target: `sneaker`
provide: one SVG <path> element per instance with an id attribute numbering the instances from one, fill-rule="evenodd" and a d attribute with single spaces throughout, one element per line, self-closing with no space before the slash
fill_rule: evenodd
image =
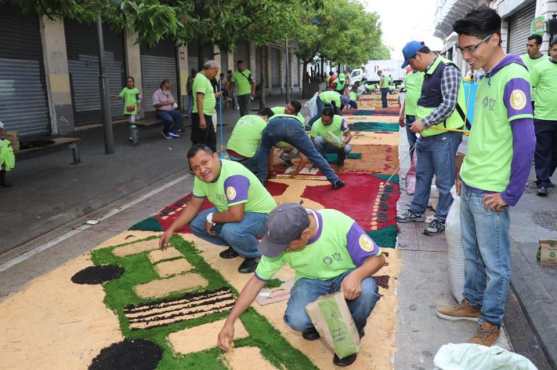
<path id="1" fill-rule="evenodd" d="M 416 213 L 411 210 L 407 210 L 406 212 L 396 217 L 396 221 L 399 223 L 405 223 L 420 222 L 424 222 L 425 218 L 423 214 Z"/>
<path id="2" fill-rule="evenodd" d="M 319 339 L 320 337 L 320 335 L 315 328 L 315 327 L 311 326 L 313 327 L 306 329 L 302 332 L 302 337 L 307 340 L 309 341 L 313 341 Z"/>
<path id="3" fill-rule="evenodd" d="M 172 140 L 172 137 L 171 136 L 166 134 L 163 132 L 161 133 L 163 138 L 167 140 Z"/>
<path id="4" fill-rule="evenodd" d="M 224 259 L 231 259 L 236 257 L 240 255 L 234 250 L 235 249 L 229 248 L 219 253 L 219 256 Z"/>
<path id="5" fill-rule="evenodd" d="M 332 188 L 333 190 L 337 190 L 345 186 L 345 183 L 343 181 L 339 179 L 340 180 L 338 180 L 334 183 L 332 184 Z"/>
<path id="6" fill-rule="evenodd" d="M 336 354 L 334 355 L 333 360 L 334 365 L 341 367 L 346 367 L 354 363 L 357 357 L 357 353 L 356 353 L 354 354 L 353 354 L 343 358 L 339 358 Z"/>
<path id="7" fill-rule="evenodd" d="M 434 218 L 426 227 L 424 231 L 424 235 L 430 236 L 434 235 L 439 234 L 445 231 L 445 222 L 440 220 L 436 218 Z"/>
<path id="8" fill-rule="evenodd" d="M 168 135 L 173 138 L 180 138 L 180 135 L 176 133 L 172 132 L 168 132 L 170 133 Z"/>
<path id="9" fill-rule="evenodd" d="M 453 321 L 460 320 L 465 320 L 477 322 L 480 317 L 480 309 L 471 305 L 467 300 L 463 300 L 462 304 L 458 304 L 450 306 L 444 306 L 437 308 L 436 313 L 438 317 L 444 319 Z"/>
<path id="10" fill-rule="evenodd" d="M 483 322 L 478 328 L 475 336 L 474 336 L 468 340 L 468 343 L 483 345 L 488 347 L 493 346 L 496 342 L 500 334 L 500 328 L 495 325 L 488 322 Z"/>
<path id="11" fill-rule="evenodd" d="M 548 195 L 548 191 L 547 187 L 543 186 L 539 186 L 537 190 L 537 195 L 541 197 L 544 197 Z"/>
<path id="12" fill-rule="evenodd" d="M 238 269 L 239 273 L 252 273 L 256 270 L 259 260 L 258 258 L 245 258 L 245 259 L 241 264 Z"/>

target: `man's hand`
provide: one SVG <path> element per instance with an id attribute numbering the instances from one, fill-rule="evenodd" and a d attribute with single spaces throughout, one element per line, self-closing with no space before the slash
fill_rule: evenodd
<path id="1" fill-rule="evenodd" d="M 208 234 L 214 236 L 216 235 L 216 233 L 213 228 L 214 228 L 214 224 L 210 223 L 206 221 L 205 224 L 205 228 Z"/>
<path id="2" fill-rule="evenodd" d="M 457 177 L 457 179 L 455 181 L 456 192 L 459 196 L 461 195 L 462 185 L 462 181 L 461 179 Z"/>
<path id="3" fill-rule="evenodd" d="M 205 118 L 205 116 L 203 115 L 199 115 L 199 125 L 201 129 L 205 129 L 207 128 L 207 124 Z"/>
<path id="4" fill-rule="evenodd" d="M 173 235 L 174 234 L 174 230 L 172 229 L 167 229 L 161 236 L 159 242 L 159 248 L 163 250 L 167 248 L 170 239 Z"/>
<path id="5" fill-rule="evenodd" d="M 234 327 L 233 324 L 229 324 L 226 322 L 218 335 L 218 347 L 222 349 L 222 350 L 226 352 L 230 350 L 233 346 L 234 331 Z"/>
<path id="6" fill-rule="evenodd" d="M 504 208 L 508 206 L 504 200 L 503 199 L 500 193 L 496 193 L 492 194 L 484 195 L 483 200 L 484 206 L 485 208 L 493 211 L 498 212 L 502 211 Z"/>
<path id="7" fill-rule="evenodd" d="M 419 133 L 423 131 L 425 127 L 425 125 L 423 121 L 421 120 L 417 120 L 412 124 L 411 129 L 411 131 L 415 133 Z"/>
<path id="8" fill-rule="evenodd" d="M 405 127 L 405 117 L 401 115 L 399 117 L 399 123 L 400 127 Z"/>
<path id="9" fill-rule="evenodd" d="M 358 275 L 353 272 L 346 276 L 343 281 L 342 280 L 341 289 L 344 295 L 345 299 L 349 300 L 353 300 L 359 297 L 361 293 L 361 280 Z"/>

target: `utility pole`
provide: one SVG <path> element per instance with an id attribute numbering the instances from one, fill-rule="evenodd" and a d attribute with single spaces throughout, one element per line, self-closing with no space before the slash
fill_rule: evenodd
<path id="1" fill-rule="evenodd" d="M 97 27 L 99 59 L 99 83 L 101 103 L 101 109 L 103 113 L 104 140 L 105 142 L 105 154 L 114 154 L 114 138 L 111 115 L 111 104 L 108 77 L 106 71 L 106 64 L 104 54 L 104 43 L 102 23 L 102 19 L 100 13 L 97 17 Z"/>

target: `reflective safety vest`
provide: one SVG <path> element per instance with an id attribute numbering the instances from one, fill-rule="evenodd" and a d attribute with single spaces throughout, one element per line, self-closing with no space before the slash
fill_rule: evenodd
<path id="1" fill-rule="evenodd" d="M 448 65 L 452 65 L 457 66 L 452 62 L 442 57 L 438 57 L 425 73 L 420 97 L 416 114 L 418 119 L 423 119 L 430 115 L 443 101 L 441 89 L 441 81 L 444 69 Z M 443 122 L 423 130 L 420 134 L 424 137 L 428 137 L 445 133 L 444 128 L 449 129 L 463 129 L 465 125 L 465 119 L 467 106 L 464 91 L 463 83 L 461 78 L 459 85 L 457 101 L 457 106 L 451 115 Z"/>

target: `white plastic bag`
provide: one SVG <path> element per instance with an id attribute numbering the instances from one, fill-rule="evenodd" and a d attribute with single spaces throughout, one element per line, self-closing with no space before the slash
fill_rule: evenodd
<path id="1" fill-rule="evenodd" d="M 303 105 L 301 112 L 306 122 L 312 118 L 317 114 L 317 96 L 320 94 L 317 92 L 316 94 Z"/>
<path id="2" fill-rule="evenodd" d="M 452 187 L 451 193 L 454 199 L 448 214 L 446 221 L 446 228 L 445 233 L 448 245 L 448 256 L 449 280 L 452 294 L 457 301 L 457 302 L 461 303 L 463 299 L 464 281 L 465 283 L 464 268 L 465 260 L 461 236 L 460 217 L 460 197 L 456 192 L 456 188 Z"/>
<path id="3" fill-rule="evenodd" d="M 529 360 L 525 357 L 509 351 L 497 346 L 488 347 L 476 344 L 463 343 L 461 344 L 454 344 L 450 343 L 442 346 L 434 357 L 434 363 L 436 369 L 447 370 L 537 370 L 537 367 Z"/>

